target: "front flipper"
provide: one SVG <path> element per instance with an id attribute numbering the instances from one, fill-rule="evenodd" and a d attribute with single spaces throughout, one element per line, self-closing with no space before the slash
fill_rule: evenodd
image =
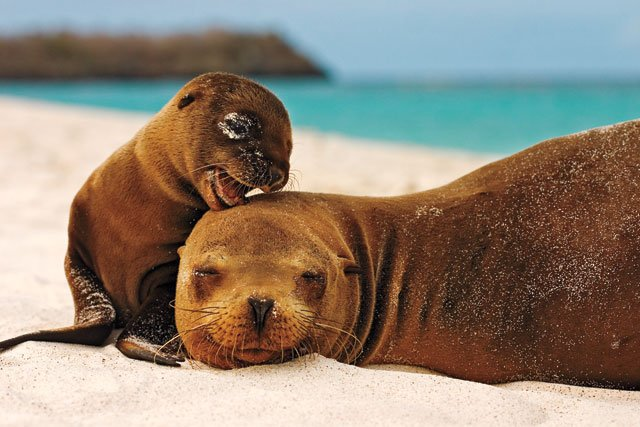
<path id="1" fill-rule="evenodd" d="M 175 314 L 171 304 L 175 296 L 175 291 L 165 288 L 158 288 L 144 303 L 136 317 L 129 322 L 117 340 L 116 346 L 122 353 L 131 358 L 148 361 L 159 364 L 171 366 L 179 366 L 179 363 L 185 360 L 180 351 L 181 343 L 175 324 Z"/>

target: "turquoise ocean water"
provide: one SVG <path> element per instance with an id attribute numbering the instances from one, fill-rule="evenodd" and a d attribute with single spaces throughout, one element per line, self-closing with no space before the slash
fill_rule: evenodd
<path id="1" fill-rule="evenodd" d="M 545 139 L 585 129 L 640 117 L 640 84 L 548 84 L 524 85 L 488 84 L 444 85 L 383 83 L 377 84 L 363 84 L 301 80 L 267 80 L 262 82 L 280 97 L 288 108 L 294 126 L 358 137 L 430 146 L 506 154 L 512 153 Z M 160 109 L 185 81 L 165 80 L 161 81 L 42 82 L 0 82 L 0 94 L 32 98 L 58 102 L 153 113 Z"/>

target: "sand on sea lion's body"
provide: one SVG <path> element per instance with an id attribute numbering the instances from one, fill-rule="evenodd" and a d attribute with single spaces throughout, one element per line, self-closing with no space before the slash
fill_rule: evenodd
<path id="1" fill-rule="evenodd" d="M 410 367 L 386 366 L 373 369 L 357 368 L 320 357 L 309 356 L 291 363 L 229 371 L 186 365 L 181 368 L 169 368 L 124 358 L 113 345 L 99 348 L 52 343 L 28 342 L 0 355 L 0 408 L 3 425 L 121 424 L 123 419 L 135 425 L 171 424 L 190 420 L 227 425 L 286 425 L 290 424 L 325 425 L 330 422 L 348 425 L 412 425 L 463 423 L 510 424 L 552 424 L 565 423 L 591 425 L 640 423 L 640 393 L 531 382 L 492 386 L 452 379 Z M 72 199 L 91 171 L 147 121 L 149 116 L 0 98 L 0 254 L 0 339 L 39 328 L 68 325 L 73 319 L 73 308 L 62 265 L 66 247 L 68 211 Z M 299 184 L 288 187 L 301 190 L 368 195 L 394 195 L 439 186 L 498 157 L 372 143 L 296 129 L 291 166 Z"/>

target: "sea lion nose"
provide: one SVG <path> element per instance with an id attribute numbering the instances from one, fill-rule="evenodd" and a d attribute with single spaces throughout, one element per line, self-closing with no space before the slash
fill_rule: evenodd
<path id="1" fill-rule="evenodd" d="M 257 334 L 261 334 L 264 327 L 267 315 L 271 310 L 274 305 L 274 299 L 263 298 L 249 297 L 248 302 L 252 309 L 254 316 L 254 323 Z"/>
<path id="2" fill-rule="evenodd" d="M 282 188 L 286 183 L 284 170 L 282 168 L 275 165 L 271 165 L 268 172 L 269 174 L 269 182 L 268 187 L 266 192 L 276 191 Z"/>

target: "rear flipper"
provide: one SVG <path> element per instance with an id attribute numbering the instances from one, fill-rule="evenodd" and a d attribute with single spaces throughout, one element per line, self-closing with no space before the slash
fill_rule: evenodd
<path id="1" fill-rule="evenodd" d="M 181 341 L 175 325 L 175 313 L 171 305 L 176 293 L 170 288 L 159 288 L 152 293 L 143 305 L 135 318 L 128 323 L 116 342 L 116 346 L 122 353 L 131 358 L 148 361 L 159 364 L 171 366 L 179 366 L 179 362 L 186 360 L 181 353 Z"/>
<path id="2" fill-rule="evenodd" d="M 114 306 L 99 280 L 92 271 L 79 262 L 72 262 L 69 255 L 65 261 L 65 267 L 73 296 L 76 310 L 74 326 L 57 329 L 39 331 L 26 334 L 0 342 L 0 353 L 14 346 L 27 341 L 40 341 L 57 342 L 98 346 L 102 345 L 112 331 L 116 318 L 116 312 Z"/>
<path id="3" fill-rule="evenodd" d="M 27 341 L 38 341 L 55 342 L 101 346 L 110 334 L 113 328 L 113 322 L 106 324 L 84 324 L 52 330 L 45 330 L 29 333 L 0 342 L 0 353 L 10 348 Z"/>

